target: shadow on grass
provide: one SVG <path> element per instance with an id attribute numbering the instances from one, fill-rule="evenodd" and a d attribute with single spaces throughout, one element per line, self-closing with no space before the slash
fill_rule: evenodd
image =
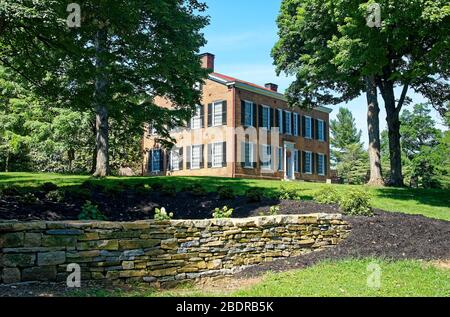
<path id="1" fill-rule="evenodd" d="M 450 207 L 450 190 L 440 189 L 423 189 L 401 188 L 376 188 L 376 194 L 378 198 L 386 198 L 394 200 L 407 201 L 414 201 L 426 205 L 438 207 Z"/>

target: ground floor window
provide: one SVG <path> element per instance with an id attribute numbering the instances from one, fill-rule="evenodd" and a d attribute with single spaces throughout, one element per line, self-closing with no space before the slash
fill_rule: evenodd
<path id="1" fill-rule="evenodd" d="M 212 146 L 212 166 L 215 167 L 222 167 L 223 162 L 223 143 L 221 142 L 219 143 L 214 143 Z"/>
<path id="2" fill-rule="evenodd" d="M 160 172 L 161 170 L 161 150 L 159 149 L 155 149 L 157 150 L 152 150 L 152 154 L 151 171 L 154 172 Z"/>
<path id="3" fill-rule="evenodd" d="M 253 168 L 253 164 L 254 160 L 253 155 L 254 157 L 253 148 L 254 147 L 253 143 L 244 143 L 244 167 L 247 168 Z"/>
<path id="4" fill-rule="evenodd" d="M 318 154 L 317 159 L 318 157 L 317 167 L 318 171 L 318 175 L 322 175 L 322 177 L 325 173 L 325 155 L 323 154 Z"/>
<path id="5" fill-rule="evenodd" d="M 294 170 L 297 174 L 299 171 L 299 152 L 298 150 L 294 150 Z"/>
<path id="6" fill-rule="evenodd" d="M 272 146 L 270 145 L 262 145 L 261 148 L 262 151 L 261 156 L 261 168 L 265 170 L 271 170 L 272 168 Z"/>
<path id="7" fill-rule="evenodd" d="M 170 152 L 170 162 L 171 170 L 176 171 L 180 170 L 180 151 L 179 149 L 175 149 Z"/>
<path id="8" fill-rule="evenodd" d="M 202 152 L 201 154 L 202 146 L 200 145 L 193 145 L 191 151 L 191 169 L 200 169 L 201 159 L 201 158 Z"/>
<path id="9" fill-rule="evenodd" d="M 279 147 L 278 150 L 278 170 L 281 171 L 283 170 L 283 153 L 284 149 L 281 147 Z"/>
<path id="10" fill-rule="evenodd" d="M 305 169 L 305 173 L 308 174 L 312 174 L 312 153 L 310 152 L 305 152 Z"/>

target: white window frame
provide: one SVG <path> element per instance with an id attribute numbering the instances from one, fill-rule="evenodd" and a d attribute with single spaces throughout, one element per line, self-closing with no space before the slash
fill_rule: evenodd
<path id="1" fill-rule="evenodd" d="M 254 164 L 253 166 L 254 160 L 254 143 L 250 142 L 245 142 L 244 145 L 244 168 L 254 168 Z M 249 162 L 247 162 L 246 157 L 247 151 L 247 147 L 248 145 L 249 155 Z M 248 163 L 250 164 L 247 164 Z"/>
<path id="2" fill-rule="evenodd" d="M 325 129 L 324 120 L 318 119 L 318 134 L 319 141 L 325 141 Z"/>
<path id="3" fill-rule="evenodd" d="M 305 170 L 305 174 L 311 175 L 312 173 L 312 152 L 308 151 L 305 151 Z M 309 171 L 306 167 L 308 167 L 308 165 L 306 164 L 308 161 L 308 155 L 309 157 Z"/>
<path id="4" fill-rule="evenodd" d="M 319 153 L 318 154 L 318 171 L 317 170 L 318 175 L 323 176 L 325 176 L 325 154 Z M 322 172 L 319 172 L 320 167 L 322 170 Z M 323 161 L 320 161 L 321 160 Z"/>
<path id="5" fill-rule="evenodd" d="M 151 168 L 151 172 L 161 172 L 160 168 L 161 154 L 162 154 L 160 150 L 161 149 L 152 149 L 152 157 Z M 156 157 L 155 153 L 158 153 L 159 156 L 157 162 L 157 169 L 155 169 L 155 157 Z"/>
<path id="6" fill-rule="evenodd" d="M 271 128 L 271 116 L 270 118 L 271 108 L 269 106 L 263 105 L 262 106 L 262 112 L 263 110 L 262 117 L 262 124 L 263 124 L 262 128 L 267 129 L 265 130 L 270 130 Z M 267 119 L 267 123 L 265 126 L 264 123 L 264 114 L 266 111 Z"/>
<path id="7" fill-rule="evenodd" d="M 294 173 L 299 173 L 299 163 L 298 165 L 299 161 L 300 151 L 298 150 L 294 150 Z"/>
<path id="8" fill-rule="evenodd" d="M 299 117 L 298 113 L 293 113 L 294 117 L 293 134 L 294 136 L 298 136 L 298 123 Z"/>
<path id="9" fill-rule="evenodd" d="M 202 124 L 201 109 L 202 105 L 197 105 L 196 113 L 194 117 L 191 118 L 191 129 L 193 129 L 193 130 L 202 128 Z"/>
<path id="10" fill-rule="evenodd" d="M 203 154 L 202 151 L 202 145 L 193 145 L 191 146 L 190 161 L 190 169 L 192 170 L 196 170 L 201 169 L 201 159 Z M 194 148 L 199 148 L 198 166 L 194 166 Z"/>
<path id="11" fill-rule="evenodd" d="M 278 147 L 278 171 L 283 171 L 283 167 L 284 163 L 283 165 L 284 148 L 282 147 Z"/>
<path id="12" fill-rule="evenodd" d="M 284 133 L 283 128 L 283 110 L 281 109 L 277 109 L 278 113 L 278 119 L 279 133 L 282 134 Z"/>
<path id="13" fill-rule="evenodd" d="M 308 116 L 305 116 L 305 138 L 310 139 L 312 139 L 313 132 L 312 129 L 312 117 Z M 308 128 L 309 127 L 309 136 L 308 133 Z M 308 122 L 309 122 L 309 126 L 308 126 Z"/>
<path id="14" fill-rule="evenodd" d="M 223 125 L 223 105 L 224 101 L 222 99 L 221 101 L 217 101 L 212 104 L 212 126 L 214 127 Z M 220 105 L 220 110 L 218 114 L 217 112 L 216 106 Z M 221 119 L 218 122 L 217 124 L 216 122 L 216 117 Z"/>
<path id="15" fill-rule="evenodd" d="M 263 150 L 265 154 L 262 154 L 261 157 L 261 170 L 270 171 L 272 171 L 272 147 L 271 145 L 263 144 L 262 146 L 264 150 Z M 268 155 L 269 157 L 269 158 L 268 162 L 263 162 L 263 160 L 262 159 L 267 157 Z M 264 164 L 268 164 L 268 166 L 266 165 Z"/>
<path id="16" fill-rule="evenodd" d="M 285 112 L 284 120 L 286 123 L 286 129 L 285 134 L 290 135 L 292 135 L 292 113 L 290 111 L 286 111 L 285 109 L 284 113 Z"/>
<path id="17" fill-rule="evenodd" d="M 175 171 L 179 171 L 180 170 L 179 166 L 180 160 L 179 149 L 175 149 L 177 150 L 172 150 L 170 153 L 170 162 L 171 170 Z M 177 158 L 175 162 L 174 160 L 174 156 L 175 157 Z M 175 163 L 177 164 L 174 164 Z"/>
<path id="18" fill-rule="evenodd" d="M 211 155 L 212 167 L 215 168 L 219 168 L 223 167 L 223 142 L 214 142 L 216 143 L 212 143 L 211 148 L 212 152 Z M 218 154 L 216 152 L 217 148 L 216 147 L 217 145 L 219 149 L 220 157 L 219 161 L 214 160 L 216 159 Z"/>
<path id="19" fill-rule="evenodd" d="M 255 125 L 255 123 L 253 121 L 254 116 L 253 112 L 254 104 L 252 101 L 244 100 L 244 125 L 248 127 L 254 127 Z M 250 108 L 250 124 L 248 124 L 247 120 L 248 116 L 247 118 L 248 112 L 247 114 L 248 105 Z"/>

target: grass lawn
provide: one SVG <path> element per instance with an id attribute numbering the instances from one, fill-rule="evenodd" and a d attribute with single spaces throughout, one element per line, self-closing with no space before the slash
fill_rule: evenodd
<path id="1" fill-rule="evenodd" d="M 428 217 L 446 220 L 450 220 L 450 190 L 427 189 L 394 188 L 372 187 L 345 185 L 329 185 L 317 183 L 299 182 L 294 182 L 288 183 L 277 181 L 246 179 L 238 179 L 207 177 L 132 177 L 128 178 L 110 177 L 106 179 L 93 180 L 96 182 L 100 182 L 108 186 L 114 186 L 115 183 L 122 182 L 131 184 L 140 183 L 151 184 L 157 182 L 163 182 L 173 184 L 180 188 L 188 184 L 196 184 L 204 186 L 208 190 L 213 190 L 219 186 L 225 185 L 233 187 L 237 192 L 242 193 L 247 189 L 253 187 L 260 187 L 265 188 L 268 193 L 275 191 L 283 184 L 291 186 L 296 186 L 303 191 L 303 195 L 304 199 L 312 199 L 312 194 L 319 189 L 325 186 L 332 186 L 342 192 L 347 190 L 352 187 L 362 187 L 371 193 L 373 198 L 372 203 L 373 207 L 389 211 L 406 213 L 411 214 L 420 214 Z M 78 185 L 91 178 L 88 176 L 80 176 L 53 174 L 27 173 L 0 173 L 0 186 L 5 185 L 14 185 L 26 187 L 30 186 L 34 187 L 46 182 L 52 182 L 60 186 L 69 186 Z"/>
<path id="2" fill-rule="evenodd" d="M 450 270 L 436 267 L 430 264 L 417 261 L 401 261 L 391 262 L 369 259 L 362 260 L 348 260 L 336 262 L 325 262 L 310 268 L 282 273 L 270 273 L 265 275 L 261 281 L 252 286 L 228 292 L 223 292 L 223 288 L 217 287 L 213 289 L 206 287 L 183 286 L 169 291 L 159 291 L 143 286 L 133 286 L 128 290 L 118 289 L 94 289 L 79 291 L 70 294 L 69 296 L 129 297 L 136 296 L 142 297 L 181 296 L 193 297 L 214 296 L 249 297 L 354 297 L 362 296 L 367 297 L 389 297 L 406 296 L 411 297 L 424 296 L 428 297 L 437 296 L 450 296 Z M 367 268 L 372 264 L 379 264 L 380 271 L 379 288 L 368 287 L 368 279 L 374 271 Z"/>

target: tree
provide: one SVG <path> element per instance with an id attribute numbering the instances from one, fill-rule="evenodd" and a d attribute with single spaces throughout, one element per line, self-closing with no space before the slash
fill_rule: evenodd
<path id="1" fill-rule="evenodd" d="M 96 136 L 96 165 L 95 176 L 105 176 L 109 174 L 109 154 L 110 118 L 115 119 L 119 122 L 129 120 L 143 129 L 145 123 L 150 123 L 167 143 L 171 142 L 170 131 L 173 127 L 182 125 L 193 114 L 202 94 L 193 88 L 195 84 L 204 80 L 208 71 L 201 68 L 197 50 L 206 43 L 200 30 L 208 23 L 208 18 L 198 13 L 205 11 L 205 5 L 195 0 L 163 0 L 156 2 L 141 0 L 134 1 L 116 0 L 86 0 L 81 3 L 81 19 L 79 28 L 68 28 L 66 24 L 67 12 L 66 2 L 58 0 L 5 0 L 0 7 L 0 61 L 4 66 L 22 76 L 36 93 L 59 107 L 69 107 L 82 111 L 88 110 L 95 112 Z M 154 96 L 164 96 L 175 105 L 174 109 L 160 108 L 153 103 Z"/>
<path id="2" fill-rule="evenodd" d="M 349 69 L 335 62 L 336 53 L 330 44 L 340 33 L 338 19 L 345 17 L 346 11 L 338 7 L 335 1 L 311 0 L 284 0 L 277 20 L 279 39 L 272 52 L 278 73 L 284 72 L 297 78 L 287 90 L 287 96 L 290 104 L 294 106 L 309 107 L 338 103 L 351 100 L 365 92 L 367 98 L 369 143 L 370 177 L 369 184 L 378 185 L 383 185 L 380 156 L 379 117 L 379 107 L 377 97 L 377 87 L 369 62 L 367 67 L 353 68 Z M 367 27 L 367 33 L 372 32 Z"/>
<path id="3" fill-rule="evenodd" d="M 345 146 L 345 147 L 340 155 L 341 158 L 339 162 L 336 167 L 339 176 L 343 179 L 345 183 L 352 184 L 365 184 L 367 176 L 369 170 L 368 165 L 368 155 L 366 151 L 362 148 L 361 144 L 356 143 L 352 143 Z"/>
<path id="4" fill-rule="evenodd" d="M 337 115 L 335 120 L 330 120 L 331 145 L 332 147 L 331 152 L 331 156 L 334 162 L 339 163 L 342 159 L 342 155 L 347 147 L 351 144 L 358 144 L 362 149 L 361 137 L 362 131 L 357 129 L 354 118 L 351 112 L 346 108 L 341 107 Z"/>

